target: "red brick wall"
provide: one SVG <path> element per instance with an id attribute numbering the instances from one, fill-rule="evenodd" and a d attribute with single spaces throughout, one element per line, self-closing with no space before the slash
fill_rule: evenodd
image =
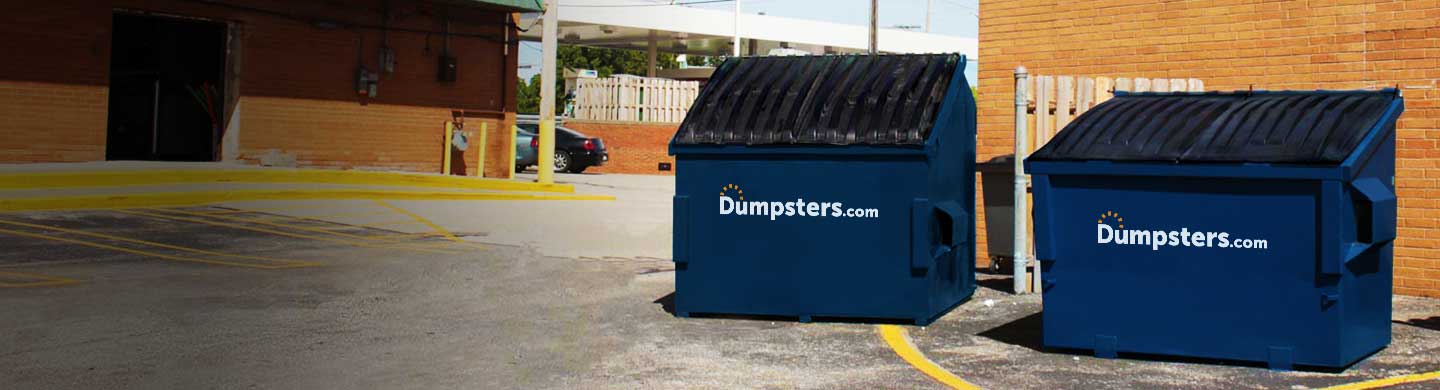
<path id="1" fill-rule="evenodd" d="M 589 136 L 602 138 L 607 148 L 611 159 L 605 166 L 591 168 L 594 172 L 639 174 L 658 174 L 673 175 L 674 158 L 667 154 L 668 143 L 678 128 L 678 124 L 657 124 L 610 122 L 567 121 L 564 126 L 581 132 Z M 658 164 L 662 162 L 669 162 L 672 167 L 672 171 L 658 171 Z"/>
<path id="2" fill-rule="evenodd" d="M 1160 2 L 1141 0 L 1089 0 L 1069 1 L 981 0 L 978 160 L 1012 152 L 1014 67 L 1024 64 L 1032 74 L 1203 79 L 1208 89 L 1338 89 L 1402 87 L 1408 108 L 1399 122 L 1397 188 L 1400 206 L 1399 235 L 1396 252 L 1396 293 L 1440 297 L 1440 229 L 1435 221 L 1440 215 L 1440 111 L 1440 2 L 1429 0 L 1334 0 L 1284 1 L 1228 0 L 1193 2 Z"/>
<path id="3" fill-rule="evenodd" d="M 382 41 L 382 32 L 371 29 L 324 29 L 299 20 L 182 0 L 52 0 L 48 1 L 10 1 L 0 5 L 0 50 L 16 54 L 0 62 L 0 81 L 51 83 L 26 85 L 57 85 L 57 91 L 68 91 L 71 85 L 105 86 L 109 83 L 110 31 L 114 9 L 203 18 L 230 23 L 243 31 L 238 58 L 239 91 L 243 97 L 283 98 L 293 105 L 282 110 L 256 99 L 256 111 L 242 113 L 240 145 L 244 159 L 257 149 L 278 148 L 297 155 L 314 156 L 316 165 L 384 167 L 438 172 L 443 124 L 451 108 L 480 112 L 498 121 L 514 110 L 514 88 L 517 45 L 501 43 L 511 28 L 503 25 L 511 14 L 463 7 L 444 7 L 413 0 L 396 0 L 392 28 L 441 31 L 444 14 L 452 18 L 451 31 L 460 34 L 479 34 L 493 39 L 455 36 L 449 40 L 450 52 L 459 58 L 459 82 L 436 82 L 437 59 L 446 44 L 443 36 L 394 31 L 389 34 L 389 45 L 397 54 L 397 72 L 382 76 L 378 96 L 362 107 L 354 89 L 358 51 L 363 41 L 364 65 L 377 71 L 377 51 Z M 99 97 L 101 115 L 82 115 L 43 127 L 27 123 L 5 123 L 0 129 L 16 136 L 0 142 L 0 162 L 59 161 L 86 161 L 103 159 L 107 101 Z M 381 0 L 330 1 L 226 0 L 230 4 L 240 4 L 308 18 L 318 17 L 347 24 L 382 25 Z M 60 115 L 81 106 L 94 110 L 94 98 L 53 101 L 31 111 Z M 56 143 L 6 142 L 41 137 L 57 131 L 77 135 Z M 365 141 L 346 145 L 327 141 L 346 134 L 366 136 Z M 433 144 L 427 148 L 410 145 L 423 139 Z M 417 125 L 418 120 L 433 122 L 423 132 Z M 402 122 L 390 125 L 376 123 L 400 117 Z M 494 169 L 491 174 L 504 176 L 504 169 Z M 337 155 L 342 146 L 349 157 Z"/>

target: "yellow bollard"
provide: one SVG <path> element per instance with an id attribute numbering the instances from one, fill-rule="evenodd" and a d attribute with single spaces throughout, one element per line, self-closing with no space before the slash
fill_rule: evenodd
<path id="1" fill-rule="evenodd" d="M 553 117 L 545 119 L 543 114 L 539 124 L 538 145 L 538 169 L 537 182 L 543 184 L 549 184 L 553 183 L 555 144 L 555 123 Z"/>
<path id="2" fill-rule="evenodd" d="M 452 158 L 451 153 L 452 146 L 451 141 L 453 137 L 454 127 L 454 122 L 446 121 L 445 126 L 444 137 L 442 141 L 443 149 L 442 172 L 443 175 L 451 175 L 451 162 Z"/>
<path id="3" fill-rule="evenodd" d="M 478 154 L 478 170 L 477 177 L 485 177 L 486 158 L 488 146 L 488 122 L 482 122 L 481 125 L 479 142 L 477 146 L 479 147 Z"/>

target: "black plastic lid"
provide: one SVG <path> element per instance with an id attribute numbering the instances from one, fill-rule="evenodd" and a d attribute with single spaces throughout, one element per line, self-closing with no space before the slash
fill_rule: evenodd
<path id="1" fill-rule="evenodd" d="M 1030 160 L 1103 160 L 1126 161 L 1298 163 L 1303 164 L 1338 164 L 1350 155 L 1398 95 L 1394 89 L 1380 91 L 1300 91 L 1212 93 L 1156 93 L 1122 94 L 1091 109 L 1067 126 L 1051 141 L 1031 155 Z"/>
<path id="2" fill-rule="evenodd" d="M 728 59 L 719 66 L 678 129 L 673 142 L 682 145 L 705 144 L 779 145 L 817 144 L 836 145 L 921 145 L 927 139 L 952 77 L 964 62 L 957 54 L 924 54 L 920 55 L 874 55 L 754 57 Z"/>

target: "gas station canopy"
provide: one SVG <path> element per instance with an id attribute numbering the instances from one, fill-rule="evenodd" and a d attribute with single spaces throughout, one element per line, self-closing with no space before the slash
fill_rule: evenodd
<path id="1" fill-rule="evenodd" d="M 558 40 L 560 44 L 647 51 L 653 46 L 658 52 L 726 57 L 732 53 L 732 40 L 736 32 L 735 13 L 728 11 L 698 8 L 641 0 L 566 0 L 559 5 Z M 765 55 L 776 49 L 787 49 L 815 54 L 863 53 L 867 50 L 868 26 L 742 13 L 738 21 L 742 55 Z M 961 53 L 974 60 L 978 53 L 977 39 L 894 29 L 881 29 L 878 33 L 878 51 L 893 53 Z M 534 26 L 521 33 L 521 39 L 535 41 L 541 40 L 540 13 L 522 14 L 521 26 Z"/>

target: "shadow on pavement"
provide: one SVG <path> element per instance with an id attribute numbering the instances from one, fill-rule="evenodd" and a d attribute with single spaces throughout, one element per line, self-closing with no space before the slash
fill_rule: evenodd
<path id="1" fill-rule="evenodd" d="M 1011 278 L 985 278 L 981 279 L 977 279 L 977 284 L 979 287 L 991 289 L 999 292 L 1006 293 L 1012 292 L 1013 284 Z"/>
<path id="2" fill-rule="evenodd" d="M 1433 317 L 1422 319 L 1413 319 L 1402 321 L 1393 321 L 1394 323 L 1412 326 L 1432 330 L 1440 330 L 1440 316 Z"/>
<path id="3" fill-rule="evenodd" d="M 1022 347 L 1036 352 L 1084 356 L 1094 356 L 1090 350 L 1045 348 L 1043 344 L 1042 313 L 1036 313 L 979 333 L 979 336 L 1003 343 Z M 1151 362 L 1253 367 L 1258 368 L 1265 368 L 1266 364 L 1258 362 L 1215 359 L 1149 354 L 1121 353 L 1119 359 Z M 1295 371 L 1302 371 L 1328 373 L 1341 373 L 1347 368 L 1337 368 L 1296 366 Z M 1425 321 L 1430 321 L 1428 326 L 1440 328 L 1440 317 L 1434 317 Z"/>
<path id="4" fill-rule="evenodd" d="M 695 318 L 740 320 L 774 322 L 800 322 L 796 316 L 770 315 L 699 313 L 691 313 L 690 317 Z M 848 317 L 814 316 L 811 322 L 827 322 L 861 324 L 880 324 L 913 325 L 913 320 L 884 318 Z M 668 294 L 653 301 L 652 303 L 660 305 L 663 311 L 671 315 L 675 315 L 675 294 L 673 291 Z"/>
<path id="5" fill-rule="evenodd" d="M 1043 346 L 1042 323 L 1042 313 L 1035 313 L 1030 315 L 1002 325 L 985 331 L 977 335 L 1003 343 L 1022 347 L 1039 352 L 1044 352 Z M 992 279 L 992 281 L 1007 282 L 1008 280 L 1000 279 Z"/>
<path id="6" fill-rule="evenodd" d="M 672 292 L 662 297 L 657 299 L 652 302 L 653 303 L 661 305 L 662 310 L 667 313 L 673 315 L 675 314 L 674 305 L 675 294 L 676 293 Z"/>

